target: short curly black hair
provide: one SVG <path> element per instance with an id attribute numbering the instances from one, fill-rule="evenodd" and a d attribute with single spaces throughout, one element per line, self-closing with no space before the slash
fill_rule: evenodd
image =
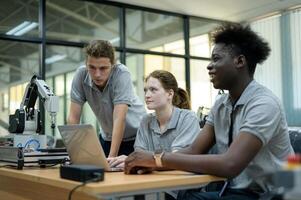
<path id="1" fill-rule="evenodd" d="M 268 43 L 261 37 L 251 30 L 250 26 L 245 26 L 238 24 L 230 23 L 226 23 L 219 27 L 213 32 L 212 36 L 214 44 L 221 43 L 225 44 L 229 48 L 232 53 L 236 55 L 243 54 L 246 58 L 249 68 L 249 72 L 252 76 L 254 74 L 257 63 L 261 63 L 266 60 L 269 55 L 271 50 Z"/>

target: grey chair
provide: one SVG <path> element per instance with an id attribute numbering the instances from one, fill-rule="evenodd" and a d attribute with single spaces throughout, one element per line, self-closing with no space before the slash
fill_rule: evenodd
<path id="1" fill-rule="evenodd" d="M 289 135 L 291 143 L 292 146 L 296 154 L 297 153 L 301 153 L 301 128 L 290 128 L 289 131 Z"/>

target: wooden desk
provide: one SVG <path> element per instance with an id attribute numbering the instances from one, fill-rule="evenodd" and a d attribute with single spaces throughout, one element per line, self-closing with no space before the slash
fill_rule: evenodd
<path id="1" fill-rule="evenodd" d="M 149 192 L 156 192 L 175 189 L 183 189 L 200 187 L 200 185 L 215 181 L 222 180 L 222 178 L 206 175 L 198 175 L 181 171 L 166 171 L 162 172 L 153 172 L 152 174 L 140 175 L 126 175 L 122 172 L 117 172 L 105 173 L 105 179 L 103 182 L 91 183 L 83 187 L 78 188 L 72 196 L 72 200 L 78 200 L 83 199 L 87 200 L 98 199 L 103 199 L 127 195 L 148 193 Z M 6 168 L 0 168 L 0 199 L 17 200 L 39 200 L 43 199 L 52 200 L 67 200 L 70 190 L 80 183 L 59 178 L 59 168 L 47 169 L 32 169 L 24 168 L 23 170 L 19 170 Z"/>

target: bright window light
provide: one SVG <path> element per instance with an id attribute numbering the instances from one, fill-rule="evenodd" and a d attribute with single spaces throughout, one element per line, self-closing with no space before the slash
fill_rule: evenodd
<path id="1" fill-rule="evenodd" d="M 38 23 L 35 22 L 25 21 L 23 22 L 17 26 L 7 32 L 6 35 L 9 35 L 20 36 L 32 30 L 38 26 Z"/>
<path id="2" fill-rule="evenodd" d="M 116 43 L 120 41 L 120 38 L 118 37 L 111 39 L 110 42 L 112 44 Z"/>
<path id="3" fill-rule="evenodd" d="M 16 33 L 18 31 L 22 29 L 30 24 L 32 24 L 28 21 L 24 21 L 24 22 L 15 27 L 7 32 L 6 34 L 8 35 L 12 35 Z"/>
<path id="4" fill-rule="evenodd" d="M 59 55 L 54 55 L 46 59 L 45 62 L 47 64 L 51 64 L 58 61 L 62 60 L 67 57 L 65 56 L 67 55 L 61 55 L 57 54 Z"/>
<path id="5" fill-rule="evenodd" d="M 20 36 L 32 30 L 38 26 L 39 25 L 35 22 L 32 22 L 32 23 L 20 30 L 13 35 L 18 36 Z"/>

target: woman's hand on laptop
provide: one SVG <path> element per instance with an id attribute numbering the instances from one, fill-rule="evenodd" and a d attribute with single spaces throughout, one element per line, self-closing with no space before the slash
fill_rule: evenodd
<path id="1" fill-rule="evenodd" d="M 107 160 L 109 164 L 110 167 L 113 168 L 124 168 L 124 162 L 127 157 L 126 155 L 120 155 L 122 156 L 114 157 L 108 157 Z"/>

